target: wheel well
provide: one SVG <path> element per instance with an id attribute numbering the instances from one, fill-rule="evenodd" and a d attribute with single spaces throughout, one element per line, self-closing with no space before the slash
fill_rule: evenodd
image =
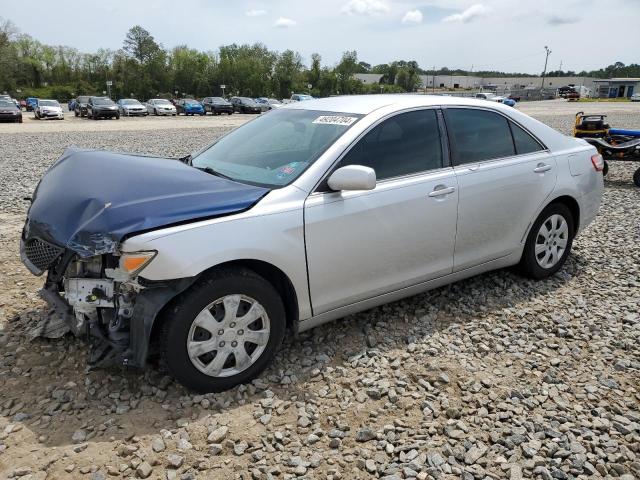
<path id="1" fill-rule="evenodd" d="M 291 328 L 296 324 L 299 317 L 299 313 L 297 296 L 295 290 L 291 281 L 285 273 L 281 270 L 269 263 L 257 260 L 237 260 L 220 264 L 203 271 L 198 277 L 202 277 L 215 270 L 222 267 L 241 267 L 250 269 L 272 284 L 281 296 L 285 309 L 287 327 Z M 152 347 L 150 350 L 155 350 L 162 327 L 163 323 L 167 320 L 167 315 L 180 296 L 179 294 L 164 305 L 155 318 L 150 334 L 149 342 Z"/>
<path id="2" fill-rule="evenodd" d="M 287 327 L 291 327 L 296 324 L 299 317 L 298 300 L 295 290 L 291 281 L 284 272 L 270 263 L 258 260 L 236 260 L 214 266 L 203 273 L 204 274 L 221 267 L 231 267 L 235 266 L 242 267 L 252 270 L 270 283 L 277 290 L 281 297 L 285 308 Z"/>
<path id="3" fill-rule="evenodd" d="M 555 199 L 549 203 L 560 203 L 566 206 L 570 211 L 572 215 L 574 222 L 574 235 L 579 230 L 580 220 L 580 209 L 579 205 L 576 200 L 572 197 L 564 195 L 566 196 L 561 196 Z"/>

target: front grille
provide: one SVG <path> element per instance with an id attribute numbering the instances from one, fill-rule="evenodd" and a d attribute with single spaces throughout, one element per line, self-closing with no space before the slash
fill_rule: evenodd
<path id="1" fill-rule="evenodd" d="M 42 271 L 46 270 L 53 264 L 63 252 L 65 250 L 62 248 L 36 238 L 27 241 L 25 245 L 25 254 L 28 260 L 37 268 Z"/>

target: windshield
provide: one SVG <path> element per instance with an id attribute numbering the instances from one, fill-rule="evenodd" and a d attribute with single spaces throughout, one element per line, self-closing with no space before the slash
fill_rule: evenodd
<path id="1" fill-rule="evenodd" d="M 192 106 L 196 106 L 200 104 L 197 101 L 193 100 L 185 100 L 184 103 L 186 105 Z"/>
<path id="2" fill-rule="evenodd" d="M 312 100 L 313 98 L 312 96 L 308 95 L 297 95 L 297 98 L 301 101 Z"/>
<path id="3" fill-rule="evenodd" d="M 120 102 L 124 105 L 138 105 L 141 103 L 137 100 L 133 99 L 125 99 Z"/>
<path id="4" fill-rule="evenodd" d="M 172 105 L 170 104 L 172 103 L 165 99 L 157 99 L 152 101 L 156 104 L 163 105 L 167 104 Z"/>
<path id="5" fill-rule="evenodd" d="M 80 96 L 77 101 L 80 103 L 87 103 L 90 97 L 88 96 Z"/>
<path id="6" fill-rule="evenodd" d="M 251 106 L 257 105 L 255 101 L 253 99 L 244 97 L 240 97 L 240 100 L 243 104 Z"/>
<path id="7" fill-rule="evenodd" d="M 268 99 L 268 103 L 273 104 L 281 104 L 281 102 L 276 99 Z"/>
<path id="8" fill-rule="evenodd" d="M 53 100 L 41 100 L 38 102 L 39 106 L 44 106 L 59 107 L 59 103 L 57 101 Z"/>
<path id="9" fill-rule="evenodd" d="M 92 103 L 95 105 L 112 105 L 114 104 L 110 99 L 106 98 L 93 98 Z"/>
<path id="10" fill-rule="evenodd" d="M 219 97 L 215 97 L 211 99 L 212 103 L 227 104 L 228 102 L 224 99 Z"/>
<path id="11" fill-rule="evenodd" d="M 360 115 L 296 109 L 275 110 L 248 123 L 226 135 L 192 159 L 192 166 L 199 168 L 209 168 L 234 180 L 267 187 L 278 187 L 286 185 L 293 181 L 345 132 L 363 116 Z"/>
<path id="12" fill-rule="evenodd" d="M 15 104 L 12 102 L 4 99 L 0 99 L 0 107 L 15 107 Z"/>

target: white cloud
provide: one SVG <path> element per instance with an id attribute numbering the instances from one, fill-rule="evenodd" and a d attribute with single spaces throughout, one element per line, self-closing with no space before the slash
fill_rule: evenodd
<path id="1" fill-rule="evenodd" d="M 413 10 L 407 11 L 401 21 L 404 24 L 417 24 L 421 23 L 423 19 L 423 15 L 421 11 L 417 9 Z"/>
<path id="2" fill-rule="evenodd" d="M 472 21 L 485 16 L 488 15 L 491 10 L 490 8 L 482 4 L 476 4 L 471 6 L 462 12 L 445 17 L 442 21 L 445 22 L 457 23 L 455 22 L 464 23 L 468 23 Z"/>
<path id="3" fill-rule="evenodd" d="M 341 9 L 342 12 L 350 15 L 368 15 L 372 16 L 387 13 L 390 9 L 388 5 L 382 0 L 350 0 Z"/>
<path id="4" fill-rule="evenodd" d="M 266 10 L 256 9 L 252 9 L 245 12 L 245 15 L 249 17 L 258 17 L 266 15 Z"/>
<path id="5" fill-rule="evenodd" d="M 571 24 L 578 23 L 581 19 L 580 17 L 572 15 L 550 15 L 546 18 L 546 22 L 550 25 L 556 26 L 559 25 Z"/>
<path id="6" fill-rule="evenodd" d="M 281 28 L 288 28 L 297 25 L 296 21 L 292 19 L 284 17 L 279 17 L 274 24 L 274 27 Z"/>

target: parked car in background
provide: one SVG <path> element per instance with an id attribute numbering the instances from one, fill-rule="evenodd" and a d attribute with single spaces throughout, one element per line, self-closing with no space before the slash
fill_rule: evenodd
<path id="1" fill-rule="evenodd" d="M 87 104 L 91 96 L 78 96 L 75 101 L 74 109 L 74 113 L 76 117 L 83 117 L 87 115 Z"/>
<path id="2" fill-rule="evenodd" d="M 37 105 L 34 110 L 34 114 L 36 119 L 57 119 L 61 120 L 64 119 L 64 114 L 62 108 L 57 100 L 43 99 L 38 99 Z"/>
<path id="3" fill-rule="evenodd" d="M 205 97 L 202 102 L 205 114 L 208 112 L 214 115 L 219 115 L 223 113 L 230 115 L 233 113 L 233 105 L 222 97 Z"/>
<path id="4" fill-rule="evenodd" d="M 258 104 L 262 107 L 264 111 L 270 110 L 281 107 L 283 104 L 279 100 L 271 98 L 265 97 L 260 97 L 255 99 Z"/>
<path id="5" fill-rule="evenodd" d="M 20 100 L 19 103 L 19 108 L 24 109 L 26 110 L 27 106 L 26 100 Z"/>
<path id="6" fill-rule="evenodd" d="M 521 101 L 521 98 L 522 97 L 511 94 L 508 97 L 508 98 L 517 102 Z"/>
<path id="7" fill-rule="evenodd" d="M 27 97 L 26 100 L 26 110 L 29 111 L 34 111 L 37 105 L 38 99 L 37 97 Z"/>
<path id="8" fill-rule="evenodd" d="M 509 98 L 504 98 L 502 101 L 502 103 L 511 107 L 515 107 L 516 103 L 516 100 Z"/>
<path id="9" fill-rule="evenodd" d="M 603 158 L 585 141 L 566 136 L 506 105 L 471 99 L 417 95 L 365 95 L 329 98 L 290 105 L 246 123 L 180 162 L 99 150 L 68 150 L 43 176 L 33 197 L 21 239 L 21 260 L 34 275 L 45 275 L 44 296 L 64 317 L 74 332 L 90 332 L 93 350 L 118 365 L 145 366 L 148 354 L 159 352 L 172 375 L 189 388 L 203 392 L 220 391 L 254 379 L 271 361 L 288 332 L 300 332 L 339 318 L 488 271 L 517 265 L 524 275 L 540 281 L 558 272 L 569 256 L 574 238 L 596 218 L 603 191 Z"/>
<path id="10" fill-rule="evenodd" d="M 0 97 L 0 121 L 5 121 L 13 122 L 22 123 L 22 112 L 20 108 L 13 102 Z"/>
<path id="11" fill-rule="evenodd" d="M 68 105 L 68 111 L 71 112 L 75 110 L 76 99 L 70 99 L 68 102 L 67 107 Z"/>
<path id="12" fill-rule="evenodd" d="M 243 113 L 262 113 L 263 110 L 261 106 L 252 99 L 247 97 L 232 97 L 230 101 L 233 106 L 234 112 Z"/>
<path id="13" fill-rule="evenodd" d="M 117 106 L 109 97 L 90 97 L 87 103 L 87 117 L 96 120 L 100 118 L 111 118 L 120 119 L 120 114 Z"/>
<path id="14" fill-rule="evenodd" d="M 115 103 L 117 104 L 119 113 L 124 116 L 147 116 L 148 112 L 146 106 L 144 105 L 136 99 L 120 99 Z"/>
<path id="15" fill-rule="evenodd" d="M 630 101 L 634 102 L 636 101 L 640 101 L 640 92 L 638 93 L 633 93 L 630 97 Z"/>
<path id="16" fill-rule="evenodd" d="M 179 99 L 176 103 L 175 107 L 176 109 L 176 113 L 178 114 L 182 113 L 186 115 L 205 115 L 205 111 L 203 105 L 199 102 L 193 99 Z"/>
<path id="17" fill-rule="evenodd" d="M 290 99 L 291 101 L 296 102 L 313 100 L 315 98 L 310 95 L 306 94 L 293 94 Z"/>
<path id="18" fill-rule="evenodd" d="M 176 107 L 168 100 L 164 99 L 151 99 L 146 102 L 146 107 L 149 114 L 160 115 L 177 115 Z"/>

